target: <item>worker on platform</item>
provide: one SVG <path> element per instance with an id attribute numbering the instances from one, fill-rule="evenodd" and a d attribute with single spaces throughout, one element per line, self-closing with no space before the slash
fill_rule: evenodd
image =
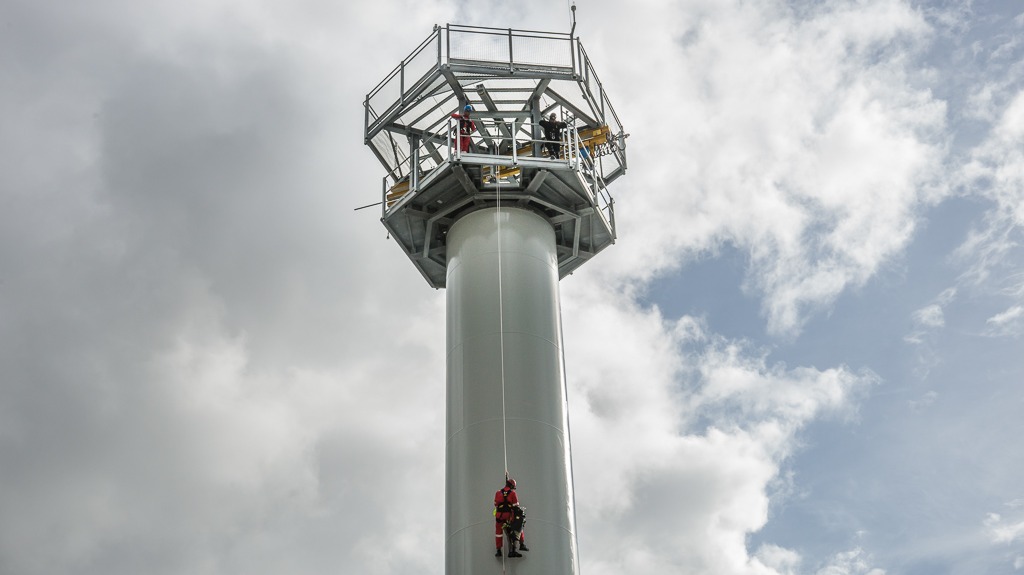
<path id="1" fill-rule="evenodd" d="M 567 127 L 566 122 L 558 121 L 556 113 L 552 112 L 547 120 L 542 119 L 539 123 L 543 130 L 546 141 L 544 145 L 548 152 L 549 159 L 557 159 L 561 157 L 562 153 L 562 142 L 563 132 Z"/>
<path id="2" fill-rule="evenodd" d="M 509 548 L 508 557 L 519 557 L 523 556 L 516 550 L 516 543 L 518 539 L 519 551 L 529 551 L 525 546 L 523 530 L 523 525 L 525 514 L 519 505 L 516 489 L 516 481 L 512 478 L 506 478 L 506 485 L 495 493 L 494 504 L 496 557 L 501 557 L 504 535 L 509 534 Z M 517 529 L 513 532 L 511 528 L 516 523 Z M 521 519 L 517 520 L 517 510 Z"/>
<path id="3" fill-rule="evenodd" d="M 458 142 L 461 152 L 466 153 L 470 148 L 471 136 L 476 129 L 475 123 L 470 118 L 470 114 L 473 110 L 472 106 L 468 104 L 464 106 L 461 114 L 456 113 L 451 116 L 458 120 L 457 132 Z"/>

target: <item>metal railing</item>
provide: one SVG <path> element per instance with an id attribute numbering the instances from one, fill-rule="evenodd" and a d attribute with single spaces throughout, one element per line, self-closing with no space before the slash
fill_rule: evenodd
<path id="1" fill-rule="evenodd" d="M 367 95 L 364 103 L 365 111 L 365 124 L 368 129 L 404 105 L 407 99 L 436 75 L 441 63 L 441 28 L 436 25 L 431 34 L 405 58 Z M 432 45 L 436 45 L 436 51 L 426 49 Z"/>
<path id="2" fill-rule="evenodd" d="M 415 99 L 447 67 L 487 70 L 501 69 L 513 73 L 519 72 L 549 74 L 566 79 L 582 78 L 586 70 L 593 67 L 580 59 L 586 57 L 578 40 L 567 33 L 554 33 L 513 29 L 504 29 L 450 24 L 444 27 L 436 26 L 429 36 L 393 69 L 364 99 L 366 136 L 371 137 L 408 102 Z"/>
<path id="3" fill-rule="evenodd" d="M 601 164 L 595 154 L 596 145 L 592 141 L 588 147 L 575 126 L 569 125 L 564 129 L 560 141 L 533 137 L 540 129 L 529 118 L 474 118 L 474 133 L 467 135 L 460 133 L 460 117 L 448 116 L 443 136 L 434 131 L 427 137 L 419 138 L 408 156 L 382 178 L 382 217 L 386 216 L 390 209 L 413 198 L 441 172 L 438 168 L 450 162 L 480 165 L 489 169 L 488 175 L 497 183 L 519 173 L 528 162 L 531 167 L 545 167 L 556 162 L 580 175 L 585 183 L 592 202 L 609 228 L 614 229 L 614 206 L 603 177 Z M 463 151 L 460 141 L 463 137 L 469 140 L 468 151 Z"/>
<path id="4" fill-rule="evenodd" d="M 446 53 L 448 63 L 495 65 L 500 65 L 513 72 L 516 68 L 530 69 L 534 67 L 575 70 L 575 55 L 573 49 L 573 37 L 567 33 L 552 33 L 509 28 L 505 29 L 475 26 L 454 25 L 450 24 L 445 27 Z"/>

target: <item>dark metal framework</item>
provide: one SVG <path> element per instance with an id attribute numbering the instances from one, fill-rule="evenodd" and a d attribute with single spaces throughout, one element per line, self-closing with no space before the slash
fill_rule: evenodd
<path id="1" fill-rule="evenodd" d="M 433 288 L 445 287 L 446 231 L 462 214 L 498 203 L 530 209 L 546 217 L 555 229 L 562 278 L 615 240 L 614 203 L 606 186 L 626 171 L 625 132 L 581 42 L 570 34 L 451 25 L 439 26 L 365 97 L 365 142 L 387 171 L 382 182 L 382 222 Z M 557 149 L 543 139 L 539 121 L 553 111 L 568 125 Z M 476 126 L 468 152 L 461 149 L 455 115 L 468 104 L 474 108 L 471 117 Z"/>

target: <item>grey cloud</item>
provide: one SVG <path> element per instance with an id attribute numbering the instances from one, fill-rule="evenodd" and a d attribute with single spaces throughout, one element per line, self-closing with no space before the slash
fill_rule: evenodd
<path id="1" fill-rule="evenodd" d="M 69 46 L 28 53 L 32 57 L 62 64 L 41 82 L 19 84 L 19 99 L 44 101 L 17 118 L 20 141 L 3 140 L 19 168 L 4 171 L 0 287 L 0 460 L 0 507 L 0 571 L 23 573 L 127 573 L 320 572 L 337 564 L 402 570 L 434 568 L 416 549 L 393 549 L 389 534 L 406 527 L 390 513 L 390 494 L 419 481 L 438 483 L 443 452 L 425 444 L 419 433 L 440 433 L 438 392 L 443 371 L 436 343 L 424 338 L 412 306 L 436 319 L 436 300 L 395 257 L 382 264 L 378 251 L 393 254 L 372 214 L 351 212 L 380 185 L 368 163 L 344 160 L 358 145 L 337 135 L 359 132 L 359 88 L 309 75 L 299 53 L 235 40 L 177 40 L 170 52 L 123 47 L 125 30 L 75 56 L 59 17 L 34 14 L 46 32 Z M 425 385 L 419 369 L 392 366 L 380 346 L 436 373 Z M 103 65 L 67 78 L 57 74 L 74 61 Z M 362 553 L 366 547 L 394 554 L 382 568 L 379 555 Z M 91 39 L 110 23 L 101 25 L 76 31 Z M 440 500 L 425 505 L 439 515 Z M 380 318 L 382 306 L 398 313 Z M 365 247 L 369 235 L 381 240 Z"/>
<path id="2" fill-rule="evenodd" d="M 362 97 L 428 30 L 456 13 L 468 23 L 568 29 L 564 10 L 544 3 L 403 2 L 266 5 L 103 2 L 79 6 L 11 1 L 0 8 L 3 129 L 0 134 L 0 504 L 0 571 L 19 573 L 319 573 L 340 568 L 360 573 L 441 573 L 443 425 L 443 294 L 428 289 L 378 223 L 375 210 L 351 211 L 379 199 L 380 171 L 361 144 Z M 917 59 L 933 33 L 905 2 L 756 4 L 579 2 L 579 29 L 630 130 L 631 173 L 615 186 L 621 238 L 600 263 L 563 282 L 581 542 L 587 573 L 666 573 L 685 567 L 717 573 L 782 573 L 831 568 L 866 574 L 876 567 L 867 550 L 839 553 L 829 565 L 781 545 L 745 546 L 768 523 L 784 477 L 802 493 L 804 479 L 787 468 L 811 422 L 836 416 L 851 421 L 877 377 L 870 370 L 774 362 L 770 344 L 718 337 L 692 316 L 671 321 L 635 303 L 644 281 L 731 244 L 747 255 L 748 291 L 763 300 L 780 333 L 793 333 L 852 288 L 864 285 L 907 244 L 921 207 L 948 192 L 924 176 L 942 150 L 941 101 Z M 940 430 L 944 448 L 965 450 L 956 437 L 978 438 L 980 455 L 1005 447 L 998 429 L 975 434 L 950 388 L 939 387 L 905 441 Z M 844 156 L 875 147 L 893 177 L 844 189 Z M 1018 475 L 979 456 L 963 465 L 1005 489 Z M 1017 85 L 993 83 L 978 104 L 997 118 Z M 993 70 L 1015 71 L 1012 42 L 992 53 Z M 995 143 L 977 154 L 979 173 L 1002 166 Z M 405 492 L 418 489 L 426 523 L 410 522 Z M 977 410 L 1011 422 L 1005 397 L 996 396 Z M 979 260 L 1005 256 L 978 227 Z M 939 301 L 951 326 L 962 319 Z M 865 127 L 864 141 L 839 137 Z"/>

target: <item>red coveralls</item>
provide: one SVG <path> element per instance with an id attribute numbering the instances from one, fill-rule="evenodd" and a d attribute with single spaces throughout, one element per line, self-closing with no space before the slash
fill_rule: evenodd
<path id="1" fill-rule="evenodd" d="M 458 144 L 462 152 L 465 153 L 469 151 L 471 134 L 475 131 L 475 124 L 468 116 L 468 112 L 462 115 L 455 113 L 457 114 L 452 114 L 452 118 L 458 119 Z"/>
<path id="2" fill-rule="evenodd" d="M 516 492 L 510 486 L 506 486 L 496 492 L 494 499 L 494 505 L 496 510 L 495 517 L 496 524 L 495 529 L 495 543 L 498 550 L 502 549 L 503 543 L 503 534 L 504 525 L 513 519 L 512 506 L 518 505 L 518 498 Z M 524 542 L 524 534 L 520 532 L 520 542 Z"/>

